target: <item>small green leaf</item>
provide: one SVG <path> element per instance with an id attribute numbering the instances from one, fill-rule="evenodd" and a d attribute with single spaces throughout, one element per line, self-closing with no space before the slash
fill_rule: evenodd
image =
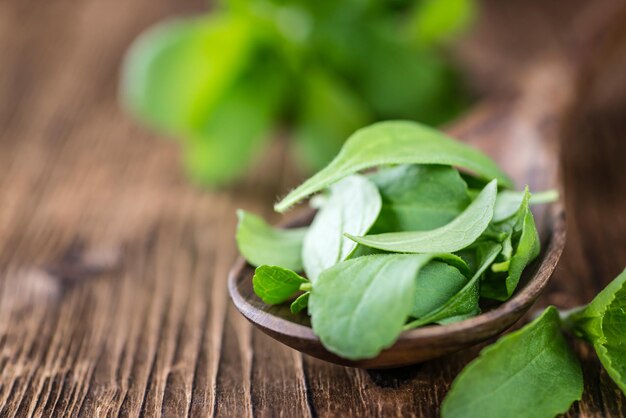
<path id="1" fill-rule="evenodd" d="M 442 253 L 436 255 L 435 259 L 442 261 L 458 270 L 467 277 L 472 277 L 472 270 L 466 261 L 458 255 L 450 253 Z"/>
<path id="2" fill-rule="evenodd" d="M 239 209 L 237 213 L 239 220 L 236 237 L 238 247 L 240 252 L 249 263 L 255 266 L 268 265 L 279 265 L 285 268 L 297 271 L 302 271 L 302 260 L 301 256 L 303 241 L 308 228 L 281 229 L 272 227 L 259 217 Z"/>
<path id="3" fill-rule="evenodd" d="M 213 14 L 206 17 L 169 21 L 161 23 L 142 34 L 131 47 L 124 62 L 122 80 L 122 97 L 126 105 L 136 116 L 147 124 L 174 136 L 196 132 L 203 124 L 207 116 L 215 107 L 222 96 L 238 76 L 247 63 L 250 54 L 252 39 L 251 27 L 247 21 L 228 14 Z"/>
<path id="4" fill-rule="evenodd" d="M 408 253 L 445 253 L 458 251 L 473 243 L 485 230 L 491 221 L 497 190 L 497 180 L 492 180 L 469 206 L 457 217 L 449 223 L 441 227 L 427 231 L 414 231 L 386 233 L 361 237 L 345 234 L 351 239 L 360 244 L 388 251 Z"/>
<path id="5" fill-rule="evenodd" d="M 493 225 L 493 230 L 503 232 L 507 237 L 503 243 L 503 248 L 506 249 L 504 262 L 508 262 L 508 269 L 502 272 L 492 271 L 484 281 L 481 288 L 481 296 L 492 299 L 503 301 L 509 299 L 518 285 L 522 273 L 526 266 L 540 254 L 540 242 L 532 213 L 529 207 L 530 194 L 526 187 L 525 195 L 516 216 L 502 223 Z M 502 262 L 495 268 L 503 266 Z M 510 259 L 508 254 L 509 250 L 511 252 Z"/>
<path id="6" fill-rule="evenodd" d="M 512 181 L 498 168 L 496 164 L 478 150 L 461 143 L 432 128 L 410 121 L 390 121 L 377 123 L 359 130 L 347 140 L 340 152 L 330 164 L 287 195 L 284 199 L 275 205 L 275 210 L 282 213 L 296 203 L 310 195 L 323 189 L 349 175 L 365 169 L 388 164 L 431 164 L 452 165 L 474 171 L 478 176 L 488 179 L 497 178 L 503 187 L 512 187 Z"/>
<path id="7" fill-rule="evenodd" d="M 450 222 L 464 210 L 470 202 L 467 190 L 467 185 L 455 169 L 449 166 L 427 165 L 401 165 L 399 166 L 380 170 L 369 177 L 379 189 L 383 202 L 381 212 L 372 230 L 376 233 L 385 232 L 428 230 L 440 227 Z"/>
<path id="8" fill-rule="evenodd" d="M 341 79 L 321 71 L 309 71 L 303 75 L 304 88 L 301 98 L 294 135 L 295 144 L 299 159 L 303 161 L 307 167 L 314 169 L 320 169 L 330 162 L 340 149 L 346 138 L 359 128 L 372 121 L 365 103 L 343 84 Z"/>
<path id="9" fill-rule="evenodd" d="M 295 314 L 298 313 L 307 308 L 309 298 L 310 294 L 310 291 L 308 291 L 299 296 L 290 306 L 290 308 L 291 312 Z"/>
<path id="10" fill-rule="evenodd" d="M 418 319 L 405 325 L 404 329 L 410 329 L 433 323 L 450 323 L 472 317 L 480 313 L 479 301 L 480 295 L 479 291 L 480 279 L 489 266 L 495 259 L 501 250 L 501 245 L 490 243 L 484 243 L 476 249 L 477 255 L 477 259 L 480 260 L 480 266 L 474 275 L 456 294 L 451 297 L 442 305 Z"/>
<path id="11" fill-rule="evenodd" d="M 227 90 L 211 113 L 206 115 L 204 123 L 193 133 L 183 137 L 183 146 L 185 165 L 189 176 L 198 183 L 216 185 L 224 184 L 240 175 L 251 161 L 262 152 L 273 126 L 274 119 L 279 111 L 285 84 L 282 74 L 274 68 L 273 63 L 269 60 L 263 63 L 257 63 L 253 73 L 247 72 Z"/>
<path id="12" fill-rule="evenodd" d="M 397 338 L 413 307 L 416 285 L 416 277 L 421 267 L 431 259 L 431 255 L 403 255 L 396 254 L 366 256 L 342 262 L 324 271 L 315 283 L 309 299 L 309 312 L 312 318 L 313 329 L 327 349 L 347 359 L 358 359 L 375 357 L 381 350 L 392 345 Z"/>
<path id="13" fill-rule="evenodd" d="M 364 176 L 353 175 L 344 179 L 330 188 L 330 194 L 315 217 L 304 239 L 302 257 L 305 271 L 310 281 L 315 281 L 322 271 L 346 259 L 355 248 L 357 244 L 344 236 L 344 233 L 366 233 L 377 218 L 381 207 L 381 199 L 376 186 Z"/>
<path id="14" fill-rule="evenodd" d="M 561 333 L 558 313 L 554 307 L 549 307 L 535 320 L 521 329 L 502 337 L 494 344 L 484 349 L 478 358 L 468 365 L 456 378 L 442 405 L 442 418 L 487 418 L 518 417 L 551 418 L 568 410 L 573 402 L 581 399 L 583 388 L 583 378 L 580 364 Z"/>
<path id="15" fill-rule="evenodd" d="M 308 280 L 300 276 L 291 270 L 276 266 L 262 265 L 256 269 L 252 280 L 255 294 L 267 304 L 279 304 L 289 299 L 300 289 L 300 285 L 304 283 L 308 283 Z"/>
<path id="16" fill-rule="evenodd" d="M 454 36 L 459 34 L 462 30 L 466 29 L 473 20 L 476 13 L 474 0 L 426 0 L 418 3 L 412 19 L 411 26 L 413 37 L 419 45 L 428 46 L 450 40 Z"/>
<path id="17" fill-rule="evenodd" d="M 626 333 L 626 269 L 619 276 L 615 279 L 585 307 L 577 309 L 566 318 L 566 322 L 578 336 L 587 340 L 594 348 L 602 364 L 610 376 L 626 395 L 626 348 L 624 337 Z"/>
<path id="18" fill-rule="evenodd" d="M 519 192 L 506 190 L 499 193 L 496 200 L 494 215 L 492 222 L 500 222 L 509 218 L 517 213 L 524 199 L 525 192 Z M 530 205 L 535 205 L 553 202 L 557 200 L 559 195 L 557 190 L 549 190 L 543 192 L 533 193 L 530 199 Z"/>
<path id="19" fill-rule="evenodd" d="M 415 120 L 435 126 L 453 118 L 468 103 L 459 75 L 438 51 L 417 47 L 402 31 L 398 24 L 401 19 L 390 19 L 383 23 L 370 24 L 358 34 L 360 42 L 350 42 L 351 52 L 350 57 L 354 67 L 351 80 L 379 119 L 400 119 Z"/>
<path id="20" fill-rule="evenodd" d="M 468 280 L 458 269 L 442 262 L 436 261 L 432 261 L 422 268 L 417 277 L 417 281 L 414 305 L 410 315 L 415 318 L 419 318 L 435 310 L 444 304 L 464 287 Z"/>

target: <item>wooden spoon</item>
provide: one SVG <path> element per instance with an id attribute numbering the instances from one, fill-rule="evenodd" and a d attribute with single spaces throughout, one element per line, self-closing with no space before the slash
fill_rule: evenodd
<path id="1" fill-rule="evenodd" d="M 279 341 L 299 351 L 336 364 L 365 368 L 392 368 L 426 361 L 477 344 L 501 333 L 521 318 L 533 304 L 546 286 L 564 248 L 566 232 L 562 199 L 554 204 L 532 208 L 542 243 L 542 252 L 534 263 L 527 267 L 516 292 L 510 300 L 476 317 L 447 325 L 434 325 L 403 332 L 394 345 L 373 358 L 356 361 L 346 360 L 326 350 L 312 330 L 307 314 L 291 314 L 288 304 L 268 307 L 254 294 L 252 286 L 253 269 L 240 256 L 229 274 L 229 291 L 234 304 L 243 315 L 262 331 Z M 519 188 L 528 185 L 533 192 L 556 188 L 562 192 L 558 172 L 559 163 L 558 132 L 574 96 L 581 71 L 563 55 L 544 56 L 529 69 L 517 89 L 506 97 L 487 100 L 447 130 L 451 135 L 480 149 L 493 158 L 516 182 Z M 307 225 L 313 217 L 310 212 L 294 219 L 284 226 L 293 227 Z"/>

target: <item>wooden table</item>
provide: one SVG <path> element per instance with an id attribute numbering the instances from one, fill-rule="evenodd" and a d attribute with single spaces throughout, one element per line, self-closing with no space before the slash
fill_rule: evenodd
<path id="1" fill-rule="evenodd" d="M 227 190 L 205 191 L 188 184 L 180 170 L 176 143 L 158 140 L 130 120 L 119 107 L 116 97 L 120 59 L 129 42 L 147 25 L 171 14 L 203 10 L 201 0 L 69 1 L 6 0 L 0 3 L 0 400 L 0 416 L 186 416 L 435 416 L 453 377 L 478 351 L 474 349 L 424 364 L 393 371 L 367 371 L 339 367 L 300 355 L 253 329 L 228 301 L 225 276 L 236 255 L 234 239 L 235 209 L 241 207 L 277 219 L 270 211 L 273 199 L 301 180 L 286 158 L 285 142 L 279 142 L 244 181 Z M 569 231 L 568 246 L 543 304 L 553 303 L 565 308 L 587 301 L 626 265 L 626 89 L 624 65 L 613 65 L 592 90 L 596 92 L 572 111 L 571 123 L 564 130 L 564 163 Z M 586 387 L 583 401 L 571 408 L 570 416 L 624 416 L 626 399 L 601 368 L 594 354 L 584 344 L 575 344 L 583 359 Z M 479 75 L 495 68 L 472 68 Z"/>

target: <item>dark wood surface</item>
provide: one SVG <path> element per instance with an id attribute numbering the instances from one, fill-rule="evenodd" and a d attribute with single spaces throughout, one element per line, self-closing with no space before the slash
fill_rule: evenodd
<path id="1" fill-rule="evenodd" d="M 278 220 L 270 211 L 272 201 L 300 180 L 286 156 L 284 142 L 277 143 L 243 182 L 228 190 L 208 192 L 188 185 L 179 169 L 176 143 L 160 141 L 137 126 L 119 109 L 116 96 L 119 65 L 125 47 L 144 27 L 168 15 L 202 10 L 205 6 L 201 0 L 68 1 L 3 0 L 0 4 L 0 383 L 0 417 L 8 416 L 243 416 L 434 416 L 452 378 L 477 354 L 478 347 L 420 365 L 389 371 L 367 371 L 336 366 L 297 353 L 253 329 L 228 301 L 225 276 L 236 256 L 234 240 L 235 208 L 242 207 Z M 586 302 L 626 265 L 626 51 L 617 51 L 581 88 L 581 98 L 570 112 L 561 134 L 569 242 L 549 289 L 540 303 L 569 307 Z M 512 50 L 521 61 L 529 50 L 558 41 L 547 24 L 519 39 L 526 47 L 514 48 L 512 39 L 474 34 L 460 55 L 480 90 L 503 88 L 511 61 L 492 59 Z M 584 344 L 574 343 L 583 360 L 586 388 L 583 400 L 570 410 L 570 417 L 625 416 L 625 398 L 601 368 L 594 354 Z M 555 1 L 524 2 L 528 16 L 564 25 L 571 20 L 573 1 L 561 15 Z M 511 2 L 487 1 L 487 21 L 503 22 L 503 16 L 525 28 Z M 517 25 L 499 25 L 512 32 Z M 493 78 L 499 68 L 504 76 Z"/>

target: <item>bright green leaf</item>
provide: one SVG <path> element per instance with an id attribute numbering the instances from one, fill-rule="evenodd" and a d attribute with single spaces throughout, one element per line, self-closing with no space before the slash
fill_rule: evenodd
<path id="1" fill-rule="evenodd" d="M 479 289 L 480 285 L 479 281 L 487 269 L 495 259 L 501 250 L 501 245 L 490 243 L 486 243 L 479 246 L 477 250 L 477 258 L 480 264 L 474 275 L 459 291 L 440 306 L 416 320 L 405 325 L 404 329 L 410 329 L 433 323 L 450 323 L 472 317 L 480 313 L 479 301 L 480 295 Z"/>
<path id="2" fill-rule="evenodd" d="M 381 206 L 380 194 L 374 184 L 365 177 L 358 175 L 353 175 L 344 179 L 330 188 L 329 195 L 315 217 L 304 239 L 302 257 L 305 271 L 310 281 L 315 281 L 322 271 L 346 259 L 355 248 L 357 244 L 343 235 L 347 233 L 366 233 L 378 217 Z"/>
<path id="3" fill-rule="evenodd" d="M 259 217 L 239 209 L 237 213 L 239 220 L 236 237 L 238 247 L 240 252 L 249 263 L 255 266 L 268 265 L 277 265 L 291 270 L 302 271 L 302 260 L 301 256 L 303 240 L 308 228 L 281 229 L 272 227 Z"/>
<path id="4" fill-rule="evenodd" d="M 352 51 L 350 55 L 355 66 L 353 78 L 357 90 L 371 107 L 379 119 L 401 119 L 414 120 L 431 125 L 438 125 L 456 116 L 462 108 L 467 105 L 467 99 L 462 88 L 459 76 L 449 63 L 444 60 L 440 53 L 431 49 L 417 48 L 411 40 L 402 33 L 396 21 L 390 20 L 386 24 L 371 25 L 360 33 L 360 48 L 351 41 Z"/>
<path id="5" fill-rule="evenodd" d="M 561 333 L 558 313 L 554 307 L 549 307 L 535 320 L 521 329 L 502 337 L 494 344 L 484 349 L 478 358 L 468 365 L 456 378 L 442 405 L 442 418 L 491 418 L 514 417 L 552 418 L 567 411 L 573 402 L 581 399 L 583 388 L 583 378 L 580 364 Z"/>
<path id="6" fill-rule="evenodd" d="M 488 179 L 497 178 L 503 187 L 510 187 L 513 183 L 491 160 L 479 151 L 448 137 L 437 130 L 414 122 L 404 121 L 381 122 L 359 130 L 348 139 L 340 152 L 330 164 L 287 195 L 282 201 L 275 205 L 276 211 L 283 212 L 296 203 L 310 195 L 349 175 L 365 169 L 388 164 L 430 164 L 453 165 L 474 171 L 478 175 Z"/>
<path id="7" fill-rule="evenodd" d="M 475 241 L 485 230 L 491 221 L 497 190 L 497 180 L 492 180 L 469 206 L 457 217 L 449 223 L 441 227 L 427 231 L 419 231 L 397 232 L 359 237 L 349 234 L 345 234 L 350 238 L 360 244 L 388 251 L 411 253 L 442 253 L 453 252 L 463 249 Z"/>
<path id="8" fill-rule="evenodd" d="M 315 283 L 309 299 L 309 312 L 312 318 L 313 329 L 327 349 L 345 358 L 352 359 L 372 358 L 382 350 L 392 345 L 397 338 L 413 307 L 416 284 L 416 277 L 421 267 L 430 260 L 431 255 L 403 255 L 395 254 L 366 256 L 342 262 L 324 271 Z"/>
<path id="9" fill-rule="evenodd" d="M 476 13 L 475 8 L 475 2 L 472 0 L 424 0 L 419 2 L 416 8 L 411 21 L 411 30 L 413 37 L 419 45 L 428 46 L 439 43 L 443 41 L 447 41 L 468 27 L 473 20 Z"/>
<path id="10" fill-rule="evenodd" d="M 298 313 L 307 308 L 310 294 L 309 290 L 301 295 L 290 305 L 290 309 L 293 314 Z"/>
<path id="11" fill-rule="evenodd" d="M 142 34 L 135 42 L 126 56 L 123 69 L 122 94 L 126 106 L 140 119 L 150 125 L 171 135 L 191 134 L 198 131 L 226 91 L 238 76 L 248 61 L 252 42 L 252 31 L 247 21 L 227 14 L 213 14 L 206 17 L 169 21 L 161 23 Z"/>
<path id="12" fill-rule="evenodd" d="M 414 305 L 410 315 L 415 318 L 419 318 L 435 310 L 444 304 L 464 287 L 468 280 L 458 269 L 442 262 L 436 261 L 432 261 L 424 267 L 418 272 Z"/>
<path id="13" fill-rule="evenodd" d="M 566 318 L 566 322 L 573 331 L 579 336 L 587 340 L 594 348 L 602 364 L 610 376 L 626 395 L 626 345 L 625 341 L 626 329 L 626 269 L 615 279 L 585 307 L 577 309 Z"/>
<path id="14" fill-rule="evenodd" d="M 304 283 L 308 283 L 308 280 L 300 276 L 291 270 L 276 266 L 261 265 L 257 268 L 253 277 L 253 287 L 255 294 L 261 298 L 266 304 L 279 304 L 289 299 L 300 289 L 300 285 Z"/>
<path id="15" fill-rule="evenodd" d="M 498 222 L 503 221 L 517 213 L 524 199 L 525 192 L 521 192 L 505 190 L 499 193 L 496 199 L 493 222 Z M 549 190 L 543 192 L 533 193 L 530 199 L 530 205 L 535 205 L 553 202 L 557 200 L 559 195 L 557 190 Z"/>
<path id="16" fill-rule="evenodd" d="M 190 177 L 200 183 L 216 185 L 223 184 L 239 176 L 254 157 L 261 153 L 273 126 L 275 118 L 280 109 L 282 96 L 285 86 L 285 81 L 270 59 L 263 64 L 258 64 L 253 74 L 246 73 L 226 91 L 215 109 L 208 115 L 200 128 L 194 133 L 184 137 L 183 145 L 185 165 Z"/>
<path id="17" fill-rule="evenodd" d="M 508 268 L 502 272 L 492 271 L 484 281 L 481 288 L 481 296 L 502 301 L 507 300 L 512 295 L 520 280 L 523 271 L 529 263 L 533 261 L 540 253 L 540 242 L 532 213 L 529 207 L 530 194 L 526 188 L 525 196 L 516 216 L 500 224 L 494 224 L 494 230 L 503 232 L 507 237 L 503 243 L 503 248 L 507 250 L 503 261 Z M 504 267 L 501 262 L 495 268 Z M 507 257 L 510 250 L 510 258 Z"/>
<path id="18" fill-rule="evenodd" d="M 296 150 L 300 159 L 307 166 L 314 169 L 320 169 L 330 162 L 340 149 L 346 139 L 359 128 L 372 121 L 365 103 L 343 84 L 342 80 L 319 70 L 306 72 L 303 76 L 304 88 L 301 95 L 294 135 Z"/>
<path id="19" fill-rule="evenodd" d="M 472 271 L 466 261 L 458 255 L 450 253 L 442 253 L 436 255 L 435 259 L 442 261 L 458 270 L 467 277 L 472 277 Z"/>

